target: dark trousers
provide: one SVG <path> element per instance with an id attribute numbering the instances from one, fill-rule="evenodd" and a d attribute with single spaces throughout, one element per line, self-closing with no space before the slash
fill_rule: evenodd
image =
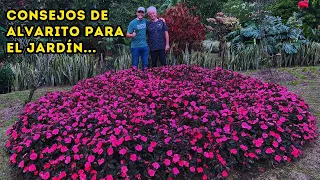
<path id="1" fill-rule="evenodd" d="M 165 49 L 159 49 L 161 50 L 156 50 L 150 51 L 152 62 L 152 67 L 157 67 L 157 62 L 158 58 L 159 58 L 162 65 L 165 66 L 167 65 L 166 60 L 166 56 Z"/>

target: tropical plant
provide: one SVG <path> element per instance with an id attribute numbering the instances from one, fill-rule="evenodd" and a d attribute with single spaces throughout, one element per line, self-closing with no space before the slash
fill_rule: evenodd
<path id="1" fill-rule="evenodd" d="M 302 1 L 298 2 L 297 0 L 278 0 L 277 2 L 271 5 L 270 9 L 272 10 L 272 15 L 281 17 L 285 20 L 289 19 L 290 16 L 295 12 L 299 12 L 300 16 L 304 18 L 303 23 L 303 28 L 306 35 L 312 39 L 312 34 L 313 36 L 311 29 L 317 29 L 320 24 L 320 0 L 316 0 Z"/>
<path id="2" fill-rule="evenodd" d="M 203 40 L 205 39 L 205 35 L 206 31 L 205 27 L 200 21 L 200 17 L 191 15 L 190 11 L 189 10 L 184 3 L 180 3 L 175 6 L 168 9 L 163 16 L 166 21 L 166 23 L 168 27 L 168 31 L 170 35 L 170 43 L 172 44 L 176 44 L 175 49 L 176 47 L 175 52 L 178 53 L 185 49 L 185 48 L 188 43 L 189 50 L 194 49 L 199 49 Z"/>
<path id="3" fill-rule="evenodd" d="M 233 49 L 237 49 L 239 51 L 244 50 L 240 48 L 246 47 L 249 45 L 259 44 L 263 45 L 264 54 L 273 55 L 277 54 L 281 50 L 288 54 L 293 54 L 297 53 L 301 46 L 307 43 L 307 41 L 304 36 L 301 28 L 302 24 L 302 18 L 298 18 L 296 13 L 290 18 L 289 18 L 286 24 L 283 24 L 281 18 L 267 15 L 263 16 L 261 22 L 255 19 L 250 23 L 249 23 L 243 28 L 232 32 L 229 37 L 233 38 L 232 39 L 231 44 Z"/>
<path id="4" fill-rule="evenodd" d="M 221 57 L 222 61 L 221 65 L 222 64 L 223 65 L 226 58 L 227 50 L 227 35 L 232 31 L 240 28 L 239 20 L 237 18 L 233 17 L 229 17 L 225 15 L 221 12 L 219 12 L 215 18 L 209 18 L 206 20 L 210 23 L 213 23 L 213 27 L 211 26 L 210 25 L 208 29 L 214 32 L 215 32 L 217 39 L 219 42 L 219 56 Z"/>

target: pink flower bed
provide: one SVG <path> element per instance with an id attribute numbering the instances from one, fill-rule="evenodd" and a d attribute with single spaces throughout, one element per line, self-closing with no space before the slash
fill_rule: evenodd
<path id="1" fill-rule="evenodd" d="M 251 166 L 258 162 L 265 161 L 271 161 L 275 163 L 290 162 L 302 154 L 301 148 L 305 143 L 310 142 L 316 137 L 315 117 L 311 115 L 307 104 L 295 94 L 290 92 L 285 88 L 276 84 L 262 82 L 235 72 L 218 69 L 211 70 L 181 65 L 172 67 L 149 69 L 147 73 L 137 70 L 130 69 L 116 73 L 109 72 L 99 76 L 79 82 L 71 91 L 48 93 L 37 101 L 26 106 L 18 121 L 6 132 L 9 137 L 6 146 L 11 153 L 10 163 L 20 168 L 27 178 L 58 179 L 140 179 L 153 178 L 175 179 L 181 177 L 209 179 L 228 177 L 229 170 L 237 166 Z"/>

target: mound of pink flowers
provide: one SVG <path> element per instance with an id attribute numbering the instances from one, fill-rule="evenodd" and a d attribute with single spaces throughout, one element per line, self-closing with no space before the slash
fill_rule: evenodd
<path id="1" fill-rule="evenodd" d="M 79 82 L 71 91 L 48 93 L 37 101 L 26 106 L 18 121 L 7 132 L 9 139 L 6 146 L 11 154 L 10 163 L 21 169 L 28 179 L 108 179 L 174 179 L 186 177 L 190 179 L 214 179 L 227 177 L 230 170 L 236 167 L 254 166 L 257 162 L 268 162 L 279 163 L 291 161 L 302 154 L 301 148 L 305 143 L 310 142 L 316 137 L 316 118 L 310 114 L 308 106 L 301 98 L 279 85 L 260 81 L 235 72 L 218 69 L 210 70 L 191 66 L 181 65 L 177 66 L 150 69 L 146 72 L 129 69 L 116 73 L 110 72 Z"/>

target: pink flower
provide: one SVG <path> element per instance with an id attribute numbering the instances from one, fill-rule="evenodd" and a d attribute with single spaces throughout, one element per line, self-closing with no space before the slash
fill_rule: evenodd
<path id="1" fill-rule="evenodd" d="M 85 165 L 85 171 L 87 171 L 87 172 L 91 170 L 91 163 L 90 162 L 86 162 Z"/>
<path id="2" fill-rule="evenodd" d="M 268 136 L 268 134 L 264 133 L 262 134 L 263 138 L 267 138 Z"/>
<path id="3" fill-rule="evenodd" d="M 75 153 L 78 153 L 79 151 L 78 147 L 76 145 L 72 147 L 72 151 Z"/>
<path id="4" fill-rule="evenodd" d="M 265 152 L 268 154 L 271 154 L 275 152 L 273 148 L 267 148 Z"/>
<path id="5" fill-rule="evenodd" d="M 155 171 L 151 169 L 150 170 L 149 168 L 148 173 L 152 178 L 155 174 Z"/>
<path id="6" fill-rule="evenodd" d="M 123 155 L 126 154 L 127 150 L 125 149 L 120 149 L 119 154 Z"/>
<path id="7" fill-rule="evenodd" d="M 153 152 L 154 149 L 152 147 L 148 147 L 148 152 Z"/>
<path id="8" fill-rule="evenodd" d="M 169 156 L 172 156 L 172 150 L 168 150 L 166 154 Z"/>
<path id="9" fill-rule="evenodd" d="M 98 160 L 98 164 L 100 165 L 104 163 L 104 159 L 103 158 Z"/>
<path id="10" fill-rule="evenodd" d="M 224 132 L 229 133 L 230 133 L 230 125 L 228 124 L 226 124 L 223 129 L 224 129 Z"/>
<path id="11" fill-rule="evenodd" d="M 50 178 L 50 173 L 48 172 L 42 173 L 44 172 L 40 172 L 40 174 L 39 174 L 41 178 L 45 180 Z"/>
<path id="12" fill-rule="evenodd" d="M 35 160 L 37 158 L 37 154 L 35 153 L 31 153 L 30 155 L 30 159 L 33 160 Z"/>
<path id="13" fill-rule="evenodd" d="M 53 135 L 57 135 L 59 133 L 59 129 L 54 129 L 52 132 Z"/>
<path id="14" fill-rule="evenodd" d="M 89 156 L 88 157 L 88 162 L 94 162 L 95 158 L 95 156 L 91 155 Z"/>
<path id="15" fill-rule="evenodd" d="M 151 109 L 154 109 L 155 108 L 155 104 L 153 103 L 151 103 L 150 106 Z"/>
<path id="16" fill-rule="evenodd" d="M 228 173 L 225 169 L 222 173 L 223 178 L 224 177 L 227 177 L 228 175 Z"/>
<path id="17" fill-rule="evenodd" d="M 69 149 L 65 146 L 62 146 L 61 149 L 62 154 L 63 152 L 67 152 L 68 150 Z"/>
<path id="18" fill-rule="evenodd" d="M 197 170 L 198 173 L 202 173 L 203 172 L 203 168 L 202 167 L 198 167 Z"/>
<path id="19" fill-rule="evenodd" d="M 107 149 L 107 154 L 111 156 L 114 152 L 112 147 L 111 147 Z"/>
<path id="20" fill-rule="evenodd" d="M 249 157 L 253 158 L 257 157 L 256 154 L 252 153 L 251 151 L 248 155 L 249 155 Z"/>
<path id="21" fill-rule="evenodd" d="M 195 167 L 193 166 L 191 166 L 190 169 L 191 172 L 195 172 Z"/>
<path id="22" fill-rule="evenodd" d="M 276 154 L 275 159 L 276 161 L 280 162 L 281 160 L 281 156 L 277 155 Z"/>
<path id="23" fill-rule="evenodd" d="M 151 165 L 156 169 L 158 169 L 160 167 L 159 163 L 155 162 Z"/>
<path id="24" fill-rule="evenodd" d="M 142 149 L 142 145 L 138 145 L 140 144 L 136 145 L 135 149 L 138 151 L 141 151 Z"/>
<path id="25" fill-rule="evenodd" d="M 237 149 L 232 149 L 229 151 L 233 154 L 237 154 Z"/>
<path id="26" fill-rule="evenodd" d="M 172 170 L 172 171 L 174 175 L 178 175 L 180 173 L 178 168 L 174 167 Z"/>
<path id="27" fill-rule="evenodd" d="M 66 177 L 67 175 L 65 171 L 61 171 L 59 175 L 60 180 L 61 179 Z"/>
<path id="28" fill-rule="evenodd" d="M 32 172 L 36 170 L 36 166 L 33 164 L 32 164 L 28 166 L 28 170 L 31 172 Z"/>
<path id="29" fill-rule="evenodd" d="M 275 141 L 272 142 L 274 143 L 272 143 L 275 148 L 276 146 L 276 149 L 279 145 L 279 143 Z"/>
<path id="30" fill-rule="evenodd" d="M 265 129 L 264 130 L 268 129 L 268 125 L 267 127 L 264 123 L 262 126 L 261 124 L 261 129 Z"/>
<path id="31" fill-rule="evenodd" d="M 122 166 L 121 168 L 121 172 L 125 174 L 129 171 L 128 170 L 127 166 Z"/>
<path id="32" fill-rule="evenodd" d="M 180 156 L 178 154 L 174 154 L 172 162 L 176 163 L 177 162 L 180 160 Z"/>
<path id="33" fill-rule="evenodd" d="M 40 135 L 39 134 L 35 134 L 33 137 L 34 140 L 38 140 L 40 137 Z"/>
<path id="34" fill-rule="evenodd" d="M 303 120 L 303 116 L 301 115 L 297 115 L 298 120 L 301 121 Z"/>
<path id="35" fill-rule="evenodd" d="M 131 154 L 130 157 L 131 162 L 132 161 L 136 161 L 137 159 L 137 155 L 135 154 Z"/>
<path id="36" fill-rule="evenodd" d="M 246 129 L 251 130 L 252 126 L 249 125 L 245 122 L 244 122 L 241 124 L 242 128 Z"/>
<path id="37" fill-rule="evenodd" d="M 168 144 L 170 142 L 171 138 L 169 137 L 168 137 L 164 140 L 165 144 Z"/>
<path id="38" fill-rule="evenodd" d="M 242 144 L 241 143 L 240 147 L 242 150 L 247 151 L 248 149 L 248 147 Z"/>
<path id="39" fill-rule="evenodd" d="M 253 140 L 253 144 L 257 147 L 261 147 L 262 143 L 263 145 L 264 140 L 261 138 L 256 139 L 258 140 Z"/>
<path id="40" fill-rule="evenodd" d="M 164 161 L 163 161 L 166 166 L 169 166 L 171 163 L 172 162 L 168 159 L 164 159 Z"/>
<path id="41" fill-rule="evenodd" d="M 113 176 L 111 175 L 107 175 L 106 178 L 108 180 L 113 180 Z"/>
<path id="42" fill-rule="evenodd" d="M 24 160 L 23 160 L 19 163 L 18 167 L 23 168 L 24 166 Z"/>
<path id="43" fill-rule="evenodd" d="M 145 142 L 147 141 L 147 137 L 143 136 L 141 136 L 140 139 Z"/>
<path id="44" fill-rule="evenodd" d="M 300 152 L 295 146 L 291 145 L 292 149 L 291 155 L 293 155 L 296 159 L 300 154 Z"/>
<path id="45" fill-rule="evenodd" d="M 150 145 L 150 147 L 154 147 L 158 144 L 155 142 L 151 142 Z"/>
<path id="46" fill-rule="evenodd" d="M 71 159 L 70 155 L 69 157 L 68 155 L 65 160 L 65 163 L 68 164 L 70 163 Z"/>

